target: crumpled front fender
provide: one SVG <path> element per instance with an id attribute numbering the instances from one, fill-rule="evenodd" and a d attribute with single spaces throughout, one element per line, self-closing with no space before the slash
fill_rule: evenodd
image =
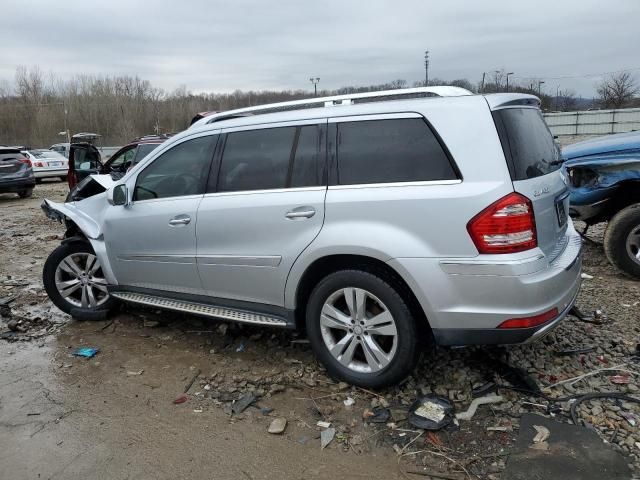
<path id="1" fill-rule="evenodd" d="M 45 199 L 41 206 L 46 216 L 49 218 L 63 223 L 66 218 L 75 223 L 78 227 L 89 239 L 99 240 L 103 237 L 99 224 L 88 215 L 76 207 L 69 203 L 62 204 Z"/>

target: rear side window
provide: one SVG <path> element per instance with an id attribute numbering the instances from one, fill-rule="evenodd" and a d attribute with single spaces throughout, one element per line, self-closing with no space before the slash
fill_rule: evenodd
<path id="1" fill-rule="evenodd" d="M 493 114 L 497 129 L 513 181 L 530 179 L 545 175 L 559 169 L 561 165 L 560 152 L 539 110 L 531 108 L 509 108 L 496 111 Z"/>
<path id="2" fill-rule="evenodd" d="M 133 161 L 132 165 L 136 165 L 138 163 L 146 156 L 151 152 L 157 148 L 161 144 L 155 144 L 139 144 Z"/>
<path id="3" fill-rule="evenodd" d="M 457 174 L 441 144 L 424 120 L 417 118 L 405 119 L 373 120 L 339 123 L 338 128 L 338 183 L 344 185 L 378 183 L 447 180 L 458 179 Z"/>
<path id="4" fill-rule="evenodd" d="M 217 190 L 224 192 L 289 188 L 294 187 L 317 186 L 323 184 L 324 154 L 322 129 L 320 125 L 281 127 L 228 133 L 222 156 Z"/>

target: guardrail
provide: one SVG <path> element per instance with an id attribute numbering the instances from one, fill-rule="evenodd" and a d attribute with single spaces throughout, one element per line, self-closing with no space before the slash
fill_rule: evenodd
<path id="1" fill-rule="evenodd" d="M 622 133 L 636 130 L 640 130 L 640 108 L 598 110 L 567 112 L 547 113 L 543 115 L 551 131 L 555 135 L 602 135 L 614 133 Z"/>

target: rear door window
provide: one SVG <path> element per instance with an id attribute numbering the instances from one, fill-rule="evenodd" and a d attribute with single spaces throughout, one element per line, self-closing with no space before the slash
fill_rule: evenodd
<path id="1" fill-rule="evenodd" d="M 427 123 L 422 118 L 408 118 L 404 119 L 386 119 L 338 123 L 338 147 L 337 152 L 338 174 L 338 183 L 344 185 L 446 180 L 458 179 L 453 165 L 443 147 Z"/>
<path id="2" fill-rule="evenodd" d="M 561 165 L 560 151 L 554 140 L 552 135 L 543 118 L 540 110 L 531 108 L 510 108 L 494 111 L 493 114 L 497 129 L 513 181 L 530 179 L 545 175 L 559 169 Z"/>
<path id="3" fill-rule="evenodd" d="M 323 145 L 324 138 L 322 125 L 307 125 L 303 126 L 291 126 L 227 133 L 218 179 L 217 191 L 226 192 L 277 189 L 296 187 L 318 186 L 324 184 L 324 173 L 325 157 Z M 216 190 L 211 186 L 210 191 Z"/>

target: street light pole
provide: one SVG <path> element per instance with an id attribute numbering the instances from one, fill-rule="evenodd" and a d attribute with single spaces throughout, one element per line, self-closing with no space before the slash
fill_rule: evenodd
<path id="1" fill-rule="evenodd" d="M 320 79 L 319 77 L 311 77 L 310 80 L 314 87 L 314 96 L 318 97 L 317 96 L 317 84 L 319 83 Z"/>
<path id="2" fill-rule="evenodd" d="M 506 90 L 508 93 L 509 89 L 509 76 L 514 74 L 514 72 L 508 72 L 506 75 Z"/>
<path id="3" fill-rule="evenodd" d="M 429 65 L 429 50 L 426 50 L 425 53 L 425 87 L 429 85 L 429 77 L 428 73 Z"/>
<path id="4" fill-rule="evenodd" d="M 538 96 L 542 95 L 541 94 L 541 85 L 547 82 L 540 80 L 538 82 Z"/>

